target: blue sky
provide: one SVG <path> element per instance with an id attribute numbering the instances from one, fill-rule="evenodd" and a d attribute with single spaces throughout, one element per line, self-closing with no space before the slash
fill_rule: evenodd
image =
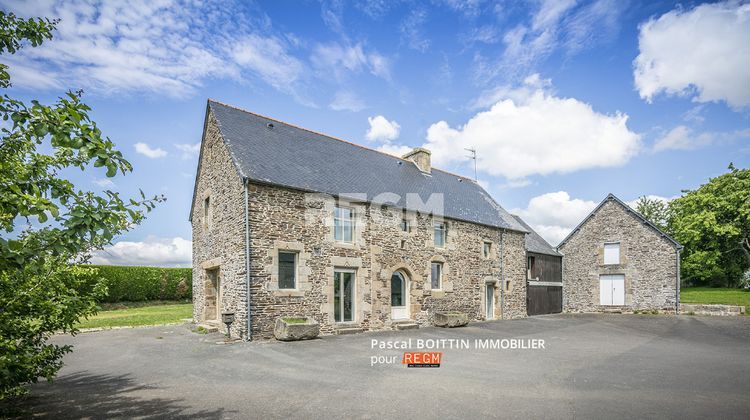
<path id="1" fill-rule="evenodd" d="M 141 225 L 121 238 L 97 260 L 121 264 L 189 265 L 191 227 L 187 221 L 207 97 L 377 149 L 397 154 L 420 145 L 433 151 L 433 165 L 473 178 L 473 167 L 463 148 L 477 148 L 480 183 L 507 209 L 520 214 L 553 245 L 610 191 L 629 202 L 644 194 L 670 199 L 724 172 L 730 162 L 745 169 L 750 162 L 750 6 L 735 2 L 717 3 L 601 0 L 590 2 L 570 0 L 516 2 L 460 1 L 425 1 L 323 2 L 311 1 L 227 2 L 206 4 L 166 0 L 155 2 L 0 2 L 18 15 L 62 18 L 53 41 L 2 60 L 10 67 L 16 97 L 52 101 L 67 89 L 83 89 L 94 119 L 134 164 L 135 172 L 106 181 L 100 172 L 72 173 L 71 177 L 88 188 L 116 190 L 132 196 L 141 188 L 148 193 L 164 193 L 168 199 Z"/>

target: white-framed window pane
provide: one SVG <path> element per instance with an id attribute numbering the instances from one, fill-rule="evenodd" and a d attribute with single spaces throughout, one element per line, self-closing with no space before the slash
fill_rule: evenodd
<path id="1" fill-rule="evenodd" d="M 279 252 L 278 271 L 278 285 L 279 289 L 294 289 L 296 282 L 296 253 L 292 252 Z"/>
<path id="2" fill-rule="evenodd" d="M 620 243 L 609 243 L 604 245 L 604 265 L 614 265 L 620 263 Z"/>
<path id="3" fill-rule="evenodd" d="M 442 267 L 442 263 L 437 263 L 433 262 L 431 265 L 431 289 L 441 289 Z"/>
<path id="4" fill-rule="evenodd" d="M 344 220 L 343 223 L 343 238 L 342 240 L 346 242 L 352 242 L 353 230 L 352 221 L 350 220 Z"/>
<path id="5" fill-rule="evenodd" d="M 445 243 L 446 228 L 444 223 L 434 223 L 434 245 L 440 247 L 444 247 Z"/>
<path id="6" fill-rule="evenodd" d="M 491 253 L 491 243 L 487 242 L 484 242 L 483 247 L 483 254 L 485 258 L 489 258 Z"/>
<path id="7" fill-rule="evenodd" d="M 353 229 L 354 225 L 353 220 L 353 212 L 351 209 L 339 207 L 335 207 L 334 212 L 334 238 L 336 241 L 351 242 L 353 241 Z"/>

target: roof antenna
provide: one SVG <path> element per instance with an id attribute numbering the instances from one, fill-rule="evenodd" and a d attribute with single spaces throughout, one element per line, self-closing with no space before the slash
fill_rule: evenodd
<path id="1" fill-rule="evenodd" d="M 464 149 L 468 151 L 472 154 L 467 156 L 468 158 L 473 160 L 474 162 L 474 168 L 475 182 L 477 182 L 477 158 L 476 149 L 474 148 L 466 148 Z"/>

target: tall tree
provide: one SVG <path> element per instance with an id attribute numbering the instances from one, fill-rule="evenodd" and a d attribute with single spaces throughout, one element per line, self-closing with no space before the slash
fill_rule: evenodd
<path id="1" fill-rule="evenodd" d="M 699 188 L 692 191 L 684 191 L 684 195 L 670 203 L 671 217 L 669 227 L 677 240 L 685 247 L 682 262 L 682 275 L 684 279 L 699 284 L 722 285 L 735 288 L 750 267 L 750 169 L 736 169 L 731 163 L 728 173 L 711 179 Z"/>
<path id="2" fill-rule="evenodd" d="M 37 101 L 27 103 L 10 97 L 7 91 L 11 84 L 7 65 L 0 65 L 0 115 L 4 121 L 0 133 L 0 399 L 25 393 L 24 383 L 35 382 L 41 377 L 51 380 L 62 365 L 62 358 L 72 347 L 52 344 L 48 340 L 55 331 L 75 333 L 78 319 L 96 312 L 96 297 L 106 292 L 98 285 L 95 269 L 81 267 L 76 264 L 86 261 L 90 252 L 111 243 L 114 237 L 140 223 L 161 197 L 123 200 L 117 192 L 107 191 L 100 193 L 79 189 L 66 176 L 71 170 L 106 171 L 107 178 L 132 171 L 132 166 L 115 147 L 112 141 L 104 136 L 89 115 L 90 108 L 81 101 L 82 92 L 69 92 L 52 105 L 44 105 Z M 37 46 L 50 39 L 57 21 L 42 18 L 24 19 L 0 10 L 0 54 L 13 54 L 26 45 Z"/>
<path id="3" fill-rule="evenodd" d="M 668 223 L 670 215 L 669 205 L 664 201 L 657 198 L 650 198 L 643 195 L 636 203 L 636 210 L 648 220 L 661 229 L 666 231 L 668 228 Z"/>

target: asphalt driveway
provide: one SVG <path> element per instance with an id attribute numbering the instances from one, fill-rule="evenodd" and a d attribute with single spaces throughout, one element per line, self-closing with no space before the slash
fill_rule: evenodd
<path id="1" fill-rule="evenodd" d="M 191 333 L 189 325 L 138 329 L 114 330 L 55 339 L 75 346 L 74 352 L 65 358 L 66 365 L 55 382 L 35 385 L 23 408 L 28 414 L 58 418 L 104 417 L 286 418 L 356 417 L 361 418 L 645 418 L 747 418 L 750 408 L 750 317 L 727 318 L 621 315 L 552 315 L 521 320 L 478 323 L 460 329 L 426 329 L 341 336 L 296 343 L 261 342 L 218 345 L 219 336 Z M 444 349 L 441 368 L 407 368 L 400 364 L 403 350 L 372 349 L 372 339 L 385 343 L 410 339 L 414 347 L 419 339 L 470 339 L 469 349 Z M 544 339 L 544 349 L 476 349 L 474 339 Z M 395 356 L 396 363 L 372 365 L 372 356 Z"/>

